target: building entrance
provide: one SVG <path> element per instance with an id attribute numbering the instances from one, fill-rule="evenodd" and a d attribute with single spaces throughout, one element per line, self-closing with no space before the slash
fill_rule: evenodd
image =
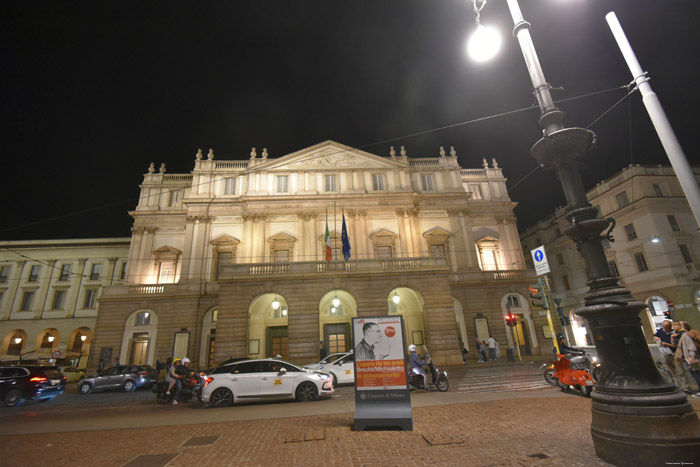
<path id="1" fill-rule="evenodd" d="M 336 324 L 324 324 L 324 335 L 325 347 L 328 354 L 349 351 L 350 347 L 350 327 L 348 323 L 340 323 Z"/>
<path id="2" fill-rule="evenodd" d="M 273 358 L 280 354 L 282 360 L 288 359 L 288 330 L 287 326 L 281 326 L 277 327 L 267 327 L 266 352 L 266 357 Z"/>

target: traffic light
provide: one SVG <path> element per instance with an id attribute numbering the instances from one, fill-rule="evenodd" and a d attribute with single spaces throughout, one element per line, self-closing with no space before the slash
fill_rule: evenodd
<path id="1" fill-rule="evenodd" d="M 517 325 L 517 317 L 514 315 L 510 313 L 509 313 L 505 316 L 505 320 L 507 325 L 512 327 Z"/>
<path id="2" fill-rule="evenodd" d="M 564 326 L 569 326 L 570 324 L 570 318 L 569 318 L 564 314 L 563 309 L 559 306 L 557 304 L 556 310 L 559 316 L 561 325 Z"/>
<path id="3" fill-rule="evenodd" d="M 668 310 L 663 312 L 664 318 L 671 320 L 672 320 L 672 318 L 670 310 Z"/>
<path id="4" fill-rule="evenodd" d="M 543 299 L 544 295 L 542 291 L 539 287 L 528 286 L 528 290 L 530 291 L 531 302 L 533 306 L 538 307 L 542 309 L 547 309 Z M 540 301 L 534 301 L 538 299 Z"/>

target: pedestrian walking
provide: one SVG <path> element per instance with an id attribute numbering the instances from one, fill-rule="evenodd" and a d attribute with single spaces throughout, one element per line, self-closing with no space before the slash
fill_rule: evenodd
<path id="1" fill-rule="evenodd" d="M 464 345 L 464 343 L 460 341 L 460 345 L 462 358 L 464 364 L 466 364 L 466 357 L 468 353 L 468 351 Z"/>
<path id="2" fill-rule="evenodd" d="M 677 366 L 681 366 L 675 358 L 676 347 L 672 344 L 671 337 L 674 333 L 671 319 L 662 321 L 662 327 L 655 332 L 654 338 L 659 346 L 659 350 L 661 355 L 661 360 L 662 364 L 671 376 L 675 385 L 680 389 L 682 385 L 681 379 L 678 375 Z"/>
<path id="3" fill-rule="evenodd" d="M 475 340 L 475 344 L 476 352 L 477 362 L 483 362 L 483 357 L 482 357 L 480 340 L 478 338 Z"/>
<path id="4" fill-rule="evenodd" d="M 496 359 L 500 359 L 501 357 L 499 343 L 496 339 L 495 343 L 495 347 Z"/>

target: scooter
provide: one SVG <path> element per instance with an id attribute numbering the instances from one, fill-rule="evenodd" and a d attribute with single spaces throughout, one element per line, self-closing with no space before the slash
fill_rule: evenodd
<path id="1" fill-rule="evenodd" d="M 566 393 L 570 386 L 581 392 L 585 397 L 590 397 L 595 381 L 593 377 L 586 369 L 586 363 L 590 361 L 584 351 L 583 355 L 570 357 L 566 355 L 558 354 L 557 360 L 554 364 L 555 370 L 552 376 L 559 388 Z"/>
<path id="2" fill-rule="evenodd" d="M 600 363 L 596 357 L 589 358 L 587 353 L 582 349 L 580 349 L 581 355 L 577 356 L 571 356 L 570 361 L 574 362 L 578 365 L 580 364 L 584 369 L 588 371 L 593 378 L 597 383 L 600 370 Z M 543 378 L 549 385 L 557 385 L 554 375 L 556 362 L 546 362 L 541 365 L 539 369 L 542 373 Z M 556 354 L 554 347 L 552 351 Z"/>
<path id="3" fill-rule="evenodd" d="M 203 386 L 201 379 L 196 373 L 192 372 L 187 376 L 182 378 L 182 389 L 180 393 L 180 401 L 188 401 L 196 397 L 201 403 L 201 390 Z M 172 402 L 175 389 L 174 386 L 171 393 L 167 393 L 168 388 L 170 383 L 164 379 L 156 383 L 152 388 L 152 392 L 156 394 L 156 400 L 158 404 L 165 405 Z"/>
<path id="4" fill-rule="evenodd" d="M 424 346 L 425 353 L 428 360 L 428 367 L 430 371 L 431 380 L 428 389 L 435 388 L 442 392 L 449 390 L 449 382 L 447 378 L 447 372 L 439 370 L 434 366 L 426 347 Z M 411 369 L 407 369 L 407 379 L 410 390 L 421 389 L 425 389 L 423 375 L 414 373 Z"/>

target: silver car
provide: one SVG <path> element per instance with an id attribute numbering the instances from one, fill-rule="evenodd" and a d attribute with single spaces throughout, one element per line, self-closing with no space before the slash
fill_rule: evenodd
<path id="1" fill-rule="evenodd" d="M 129 392 L 133 391 L 138 387 L 149 387 L 157 382 L 157 374 L 154 368 L 148 365 L 118 365 L 107 369 L 98 374 L 83 378 L 78 383 L 78 388 L 81 394 L 88 394 L 94 390 L 99 390 L 120 389 Z"/>
<path id="2" fill-rule="evenodd" d="M 237 402 L 292 398 L 302 401 L 310 401 L 322 396 L 331 395 L 334 391 L 331 377 L 327 374 L 303 369 L 287 362 L 271 359 L 252 359 L 225 364 L 214 369 L 204 377 L 205 384 L 202 390 L 202 402 L 215 407 L 228 407 Z"/>

